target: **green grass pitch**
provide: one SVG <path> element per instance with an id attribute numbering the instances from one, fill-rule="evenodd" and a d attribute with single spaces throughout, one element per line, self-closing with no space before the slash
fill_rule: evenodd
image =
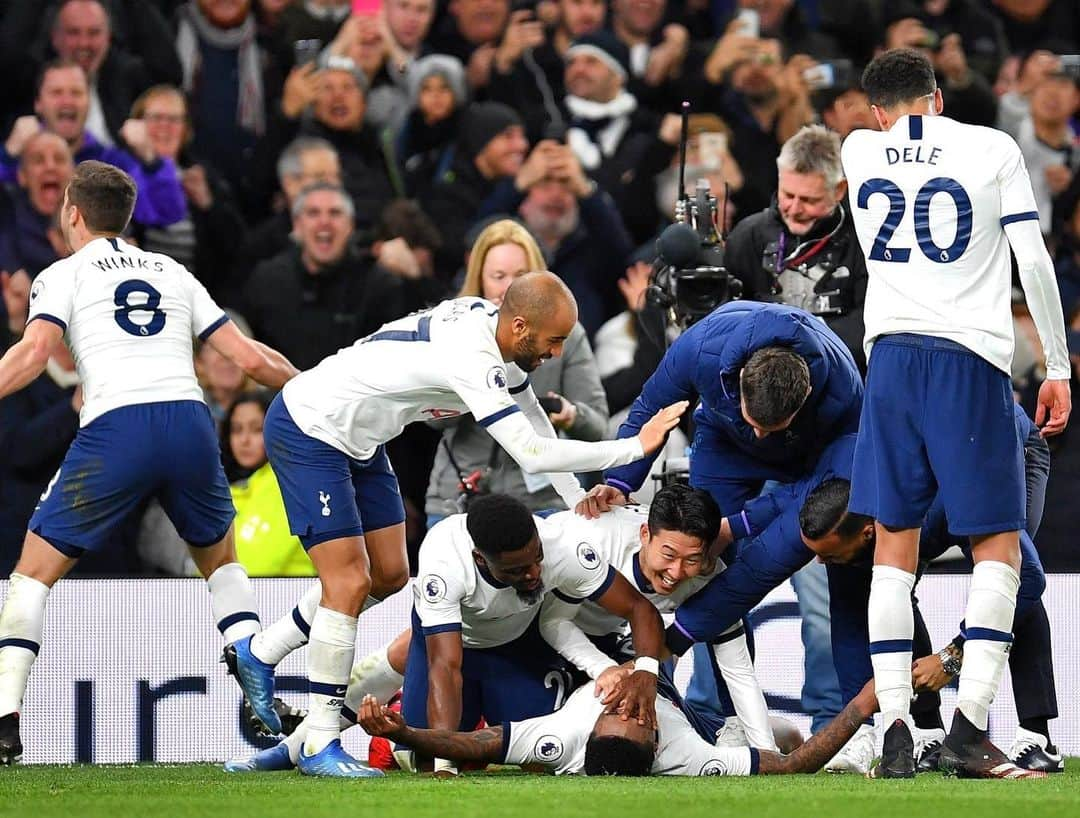
<path id="1" fill-rule="evenodd" d="M 872 818 L 939 816 L 1044 818 L 1080 816 L 1080 759 L 1072 758 L 1065 774 L 1030 782 L 957 781 L 934 774 L 898 782 L 870 781 L 856 777 L 825 775 L 744 779 L 714 777 L 682 779 L 668 777 L 636 780 L 561 778 L 507 772 L 470 774 L 449 782 L 399 773 L 377 780 L 343 781 L 311 780 L 292 773 L 236 776 L 209 765 L 93 766 L 49 766 L 0 768 L 0 815 L 24 818 L 159 816 L 290 818 L 356 818 L 515 818 L 523 815 L 550 818 L 596 818 L 638 816 L 657 818 L 707 818 L 777 816 L 781 818 L 868 816 Z"/>

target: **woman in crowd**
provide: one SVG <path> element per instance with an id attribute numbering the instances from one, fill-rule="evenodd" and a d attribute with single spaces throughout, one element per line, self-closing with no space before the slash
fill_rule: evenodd
<path id="1" fill-rule="evenodd" d="M 480 491 L 503 493 L 517 497 L 534 511 L 562 506 L 560 498 L 544 475 L 525 474 L 470 415 L 439 423 L 445 430 L 433 466 L 426 503 L 429 527 L 446 515 L 458 512 L 463 480 L 478 471 L 482 476 L 477 487 Z M 550 401 L 549 416 L 556 431 L 571 438 L 592 441 L 602 438 L 609 413 L 593 355 L 583 327 L 578 323 L 565 342 L 562 356 L 547 361 L 529 376 L 535 393 Z M 460 296 L 480 296 L 499 306 L 512 280 L 526 272 L 546 269 L 538 244 L 521 224 L 511 220 L 500 220 L 483 229 L 472 247 Z"/>
<path id="2" fill-rule="evenodd" d="M 220 433 L 222 459 L 237 514 L 235 521 L 235 536 L 238 561 L 245 566 L 250 576 L 316 576 L 314 568 L 298 539 L 290 533 L 278 482 L 267 459 L 263 437 L 264 419 L 271 397 L 264 392 L 253 391 L 241 393 L 227 410 Z"/>

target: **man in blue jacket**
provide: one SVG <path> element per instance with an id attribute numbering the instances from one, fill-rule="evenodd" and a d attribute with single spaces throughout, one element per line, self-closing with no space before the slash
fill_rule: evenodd
<path id="1" fill-rule="evenodd" d="M 850 441 L 832 452 L 840 440 L 857 432 L 862 400 L 862 380 L 848 348 L 823 321 L 802 310 L 784 305 L 742 301 L 724 304 L 676 339 L 634 404 L 618 436 L 635 435 L 651 407 L 669 396 L 687 399 L 699 398 L 690 466 L 690 485 L 708 490 L 729 518 L 724 546 L 741 539 L 754 546 L 761 575 L 749 577 L 745 585 L 732 584 L 734 593 L 759 598 L 808 562 L 811 556 L 798 537 L 797 506 L 788 520 L 771 536 L 756 541 L 744 508 L 770 480 L 791 487 L 791 497 L 803 497 L 834 467 L 829 464 L 838 457 L 850 470 Z M 803 577 L 799 594 L 804 616 L 808 664 L 831 673 L 824 575 Z M 592 490 L 578 509 L 589 517 L 625 500 L 648 476 L 651 460 L 605 472 L 605 484 Z M 715 693 L 707 673 L 710 651 L 695 651 L 695 676 L 690 695 L 701 708 L 719 707 L 718 717 L 731 712 L 721 683 Z M 819 725 L 839 711 L 836 681 L 814 671 L 804 696 Z M 733 545 L 723 556 L 730 565 L 742 548 Z"/>
<path id="2" fill-rule="evenodd" d="M 799 309 L 783 305 L 752 302 L 732 302 L 722 306 L 693 326 L 675 341 L 637 399 L 617 436 L 634 436 L 656 406 L 666 406 L 673 400 L 700 399 L 694 415 L 695 431 L 690 468 L 690 485 L 708 490 L 726 514 L 736 513 L 761 491 L 766 481 L 793 483 L 812 474 L 824 449 L 842 435 L 857 432 L 862 399 L 862 381 L 851 355 L 841 340 L 820 320 Z M 654 457 L 605 472 L 605 485 L 594 489 L 580 510 L 590 517 L 638 490 L 648 475 Z"/>

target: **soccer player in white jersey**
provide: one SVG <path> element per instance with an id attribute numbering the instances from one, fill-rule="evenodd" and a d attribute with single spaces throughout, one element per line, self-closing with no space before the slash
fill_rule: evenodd
<path id="1" fill-rule="evenodd" d="M 723 516 L 709 492 L 674 483 L 659 490 L 648 506 L 619 506 L 591 521 L 570 511 L 553 514 L 548 520 L 566 524 L 566 534 L 593 547 L 603 560 L 620 572 L 661 614 L 671 614 L 725 568 L 722 561 L 708 558 L 708 549 L 718 536 Z M 596 682 L 596 694 L 606 699 L 613 685 L 626 674 L 624 648 L 627 622 L 590 600 L 569 599 L 557 592 L 549 596 L 541 613 L 541 631 L 554 649 Z M 751 746 L 774 750 L 776 746 L 765 700 L 755 674 L 742 623 L 736 623 L 710 646 L 713 660 L 728 685 L 736 712 Z M 715 719 L 706 719 L 698 726 L 703 733 L 716 734 L 722 723 Z"/>
<path id="2" fill-rule="evenodd" d="M 17 719 L 31 666 L 40 648 L 45 603 L 51 586 L 72 568 L 82 554 L 105 548 L 118 525 L 149 496 L 157 496 L 209 585 L 215 620 L 227 644 L 260 630 L 253 590 L 244 568 L 236 561 L 232 525 L 235 513 L 221 461 L 216 432 L 193 369 L 192 338 L 196 336 L 242 367 L 247 374 L 270 387 L 281 387 L 297 370 L 279 353 L 242 335 L 189 271 L 164 255 L 145 252 L 118 237 L 128 224 L 137 194 L 128 174 L 102 162 L 81 162 L 70 179 L 60 216 L 60 229 L 73 254 L 44 270 L 33 283 L 28 322 L 24 335 L 0 360 L 0 398 L 27 385 L 43 371 L 53 349 L 65 337 L 74 357 L 85 395 L 78 434 L 35 510 L 0 613 L 0 763 L 13 763 L 22 755 Z M 276 727 L 271 688 L 260 690 L 245 665 L 237 678 L 262 718 Z"/>
<path id="3" fill-rule="evenodd" d="M 1012 349 L 1010 246 L 1046 356 L 1048 377 L 1039 390 L 1036 422 L 1046 437 L 1063 431 L 1070 411 L 1069 364 L 1062 313 L 1053 267 L 1040 233 L 1036 203 L 1019 148 L 1007 133 L 963 124 L 942 116 L 942 99 L 930 62 L 918 52 L 901 48 L 878 56 L 866 69 L 862 81 L 881 131 L 856 130 L 843 143 L 842 160 L 852 197 L 855 226 L 868 263 L 869 281 L 864 312 L 869 369 L 854 460 L 850 511 L 876 517 L 876 545 L 868 618 L 876 690 L 887 728 L 878 777 L 914 776 L 910 727 L 912 611 L 910 603 L 922 521 L 935 493 L 940 492 L 952 532 L 971 537 L 974 567 L 965 618 L 968 638 L 958 692 L 958 708 L 940 760 L 943 768 L 969 777 L 1017 777 L 1016 768 L 986 737 L 988 708 L 997 690 L 1010 643 L 1020 560 L 1018 532 L 1025 523 L 1025 489 L 1022 450 L 1014 422 L 1009 374 Z"/>
<path id="4" fill-rule="evenodd" d="M 321 598 L 310 623 L 308 662 L 310 693 L 308 730 L 297 767 L 305 774 L 356 777 L 373 774 L 341 749 L 338 720 L 353 660 L 357 615 L 365 608 L 376 572 L 401 565 L 399 588 L 407 578 L 403 505 L 383 446 L 409 423 L 470 412 L 526 472 L 551 472 L 555 487 L 571 506 L 583 495 L 572 473 L 632 462 L 658 449 L 687 406 L 684 400 L 658 412 L 637 437 L 616 441 L 584 442 L 558 439 L 530 387 L 526 373 L 558 354 L 577 319 L 577 306 L 568 288 L 550 272 L 532 272 L 514 280 L 500 307 L 472 297 L 448 300 L 431 309 L 390 323 L 295 378 L 272 403 L 263 428 L 268 456 L 280 483 L 290 527 L 308 551 L 321 579 Z M 297 642 L 281 636 L 275 624 L 272 635 L 236 643 L 235 657 L 260 663 L 270 684 L 274 666 Z"/>
<path id="5" fill-rule="evenodd" d="M 483 718 L 489 722 L 519 720 L 550 712 L 560 707 L 571 684 L 566 664 L 547 642 L 537 615 L 546 596 L 554 595 L 580 603 L 589 600 L 620 622 L 628 621 L 642 667 L 612 689 L 609 701 L 625 700 L 627 713 L 638 713 L 642 721 L 652 722 L 657 678 L 656 667 L 664 630 L 658 611 L 588 542 L 582 540 L 572 512 L 547 519 L 535 518 L 521 501 L 505 495 L 484 495 L 473 501 L 467 514 L 452 515 L 431 529 L 420 548 L 409 649 L 405 670 L 402 714 L 412 726 L 467 730 Z M 310 718 L 282 743 L 251 758 L 227 763 L 229 772 L 270 771 L 294 767 L 310 726 Z M 343 713 L 343 727 L 355 722 L 364 685 L 350 684 Z M 457 771 L 436 759 L 436 772 L 452 774 Z"/>
<path id="6" fill-rule="evenodd" d="M 812 773 L 821 768 L 877 709 L 872 684 L 868 684 L 829 724 L 788 755 L 747 747 L 718 747 L 694 728 L 686 706 L 672 686 L 662 690 L 656 704 L 657 728 L 622 719 L 593 695 L 590 684 L 576 690 L 561 710 L 549 715 L 518 722 L 507 722 L 472 732 L 414 728 L 371 696 L 364 699 L 360 709 L 360 724 L 372 736 L 383 736 L 420 752 L 449 758 L 458 762 L 540 765 L 558 774 L 615 775 L 734 776 Z"/>

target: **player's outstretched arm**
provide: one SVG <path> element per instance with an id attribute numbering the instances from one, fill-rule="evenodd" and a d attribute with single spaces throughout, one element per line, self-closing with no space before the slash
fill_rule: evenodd
<path id="1" fill-rule="evenodd" d="M 406 725 L 400 714 L 380 705 L 373 696 L 367 695 L 363 700 L 358 714 L 360 726 L 371 736 L 381 736 L 409 747 L 423 755 L 448 759 L 460 763 L 470 762 L 495 763 L 502 762 L 504 728 L 500 725 L 472 732 L 460 732 L 452 730 L 412 728 Z"/>
<path id="2" fill-rule="evenodd" d="M 761 750 L 759 756 L 759 774 L 768 775 L 810 773 L 816 772 L 846 744 L 861 726 L 878 708 L 871 679 L 842 712 L 817 733 L 788 756 Z"/>
<path id="3" fill-rule="evenodd" d="M 9 348 L 0 360 L 0 399 L 25 387 L 37 378 L 44 370 L 54 347 L 62 341 L 63 329 L 56 324 L 46 320 L 33 320 L 26 328 L 21 339 Z"/>
<path id="4" fill-rule="evenodd" d="M 217 351 L 237 364 L 249 376 L 261 384 L 276 389 L 280 388 L 299 372 L 281 353 L 262 343 L 244 336 L 232 321 L 228 321 L 207 337 L 206 341 Z"/>

